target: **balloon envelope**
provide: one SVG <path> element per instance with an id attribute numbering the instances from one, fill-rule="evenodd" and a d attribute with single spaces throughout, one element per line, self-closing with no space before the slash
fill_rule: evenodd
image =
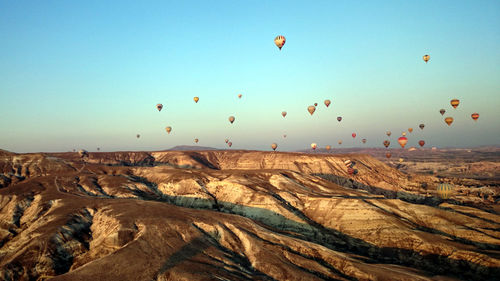
<path id="1" fill-rule="evenodd" d="M 391 136 L 392 132 L 391 134 L 391 131 L 387 131 L 386 134 L 387 136 Z"/>
<path id="2" fill-rule="evenodd" d="M 425 126 L 424 124 L 420 124 L 419 127 L 419 128 L 423 130 Z"/>
<path id="3" fill-rule="evenodd" d="M 330 150 L 331 148 L 330 144 L 329 146 L 328 144 L 326 147 L 326 150 Z"/>
<path id="4" fill-rule="evenodd" d="M 425 145 L 425 141 L 423 140 L 421 140 L 418 142 L 421 147 L 423 147 Z"/>
<path id="5" fill-rule="evenodd" d="M 385 140 L 383 143 L 383 144 L 386 148 L 390 145 L 390 141 L 389 140 Z"/>
<path id="6" fill-rule="evenodd" d="M 228 142 L 228 146 L 231 147 L 232 146 L 232 142 Z"/>
<path id="7" fill-rule="evenodd" d="M 307 109 L 310 114 L 313 115 L 314 111 L 315 113 L 316 107 L 311 105 L 310 107 L 309 105 Z"/>
<path id="8" fill-rule="evenodd" d="M 235 121 L 235 117 L 234 116 L 230 116 L 228 119 L 231 124 Z"/>
<path id="9" fill-rule="evenodd" d="M 338 118 L 337 116 L 337 120 L 339 123 L 342 119 L 343 118 L 339 116 Z"/>
<path id="10" fill-rule="evenodd" d="M 477 113 L 473 113 L 472 115 L 471 113 L 471 118 L 475 121 L 479 118 L 479 114 Z"/>
<path id="11" fill-rule="evenodd" d="M 141 136 L 138 134 L 135 136 L 138 138 Z"/>
<path id="12" fill-rule="evenodd" d="M 442 109 L 439 111 L 441 115 L 445 115 L 443 114 L 447 111 L 444 109 Z"/>
<path id="13" fill-rule="evenodd" d="M 311 143 L 311 147 L 314 151 L 316 149 L 317 145 L 316 143 Z"/>
<path id="14" fill-rule="evenodd" d="M 409 140 L 405 137 L 403 136 L 399 138 L 398 137 L 398 142 L 402 148 L 404 148 L 408 141 Z"/>
<path id="15" fill-rule="evenodd" d="M 387 152 L 386 154 L 386 158 L 390 158 L 391 157 L 391 153 Z"/>
<path id="16" fill-rule="evenodd" d="M 351 135 L 353 139 L 354 138 L 356 137 L 356 133 L 352 133 Z"/>
<path id="17" fill-rule="evenodd" d="M 238 94 L 238 98 L 240 98 L 241 100 L 242 94 Z"/>
<path id="18" fill-rule="evenodd" d="M 453 124 L 454 119 L 451 117 L 446 117 L 444 120 L 447 125 L 450 126 L 451 126 L 452 122 Z"/>
<path id="19" fill-rule="evenodd" d="M 284 117 L 288 114 L 286 113 L 288 112 L 284 111 L 280 114 Z"/>
<path id="20" fill-rule="evenodd" d="M 427 63 L 430 59 L 430 56 L 426 54 L 426 55 L 423 56 L 423 60 Z"/>
<path id="21" fill-rule="evenodd" d="M 331 103 L 332 102 L 328 99 L 324 101 L 324 104 L 327 106 L 325 107 L 329 107 L 329 106 Z"/>
<path id="22" fill-rule="evenodd" d="M 362 139 L 362 143 L 365 144 L 367 141 L 367 139 Z"/>
<path id="23" fill-rule="evenodd" d="M 453 185 L 446 183 L 442 183 L 437 186 L 437 190 L 438 196 L 444 199 L 448 199 L 452 194 L 454 189 Z"/>
<path id="24" fill-rule="evenodd" d="M 199 100 L 199 97 L 194 97 L 193 99 L 195 102 L 196 104 Z"/>
<path id="25" fill-rule="evenodd" d="M 161 111 L 163 107 L 163 105 L 161 104 L 157 104 L 156 107 L 158 110 L 159 111 Z"/>
<path id="26" fill-rule="evenodd" d="M 271 148 L 275 151 L 277 147 L 277 144 L 276 143 L 272 143 L 271 146 Z"/>
<path id="27" fill-rule="evenodd" d="M 408 128 L 408 132 L 412 133 L 413 129 L 414 128 Z"/>
<path id="28" fill-rule="evenodd" d="M 284 36 L 280 35 L 279 35 L 275 37 L 274 41 L 277 47 L 281 50 L 281 49 L 284 45 L 286 41 L 286 38 Z"/>
<path id="29" fill-rule="evenodd" d="M 172 128 L 172 127 L 169 126 L 165 128 L 167 133 L 169 134 L 171 132 Z"/>
<path id="30" fill-rule="evenodd" d="M 460 102 L 458 99 L 453 99 L 450 101 L 450 105 L 451 104 L 453 108 L 457 108 Z"/>

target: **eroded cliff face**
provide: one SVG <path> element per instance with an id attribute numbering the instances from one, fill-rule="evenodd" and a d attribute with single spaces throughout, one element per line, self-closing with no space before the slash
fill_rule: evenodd
<path id="1" fill-rule="evenodd" d="M 0 190 L 0 280 L 181 280 L 493 280 L 500 275 L 500 217 L 497 212 L 499 190 L 492 189 L 494 200 L 471 198 L 460 187 L 450 200 L 445 201 L 435 197 L 434 189 L 437 179 L 431 176 L 406 175 L 367 155 L 309 155 L 297 153 L 275 153 L 252 151 L 174 151 L 170 152 L 137 152 L 91 153 L 82 159 L 74 153 L 44 154 L 0 154 L 0 167 L 3 177 L 9 180 Z M 354 161 L 357 174 L 349 175 L 343 162 L 348 159 Z"/>

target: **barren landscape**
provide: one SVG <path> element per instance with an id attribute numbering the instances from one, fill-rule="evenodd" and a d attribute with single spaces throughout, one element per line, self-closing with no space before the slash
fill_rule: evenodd
<path id="1" fill-rule="evenodd" d="M 439 182 L 454 182 L 456 178 L 432 173 L 418 173 L 393 163 L 385 163 L 367 154 L 340 154 L 215 150 L 195 151 L 121 152 L 91 152 L 82 157 L 77 153 L 43 153 L 21 154 L 0 151 L 0 275 L 2 280 L 440 280 L 497 280 L 500 275 L 500 231 L 498 169 L 493 169 L 495 176 L 489 177 L 490 185 L 461 185 L 455 182 L 455 191 L 451 199 L 444 200 L 437 197 L 436 187 Z M 357 173 L 349 175 L 344 164 L 344 160 L 352 160 Z M 488 161 L 498 164 L 498 153 Z M 479 184 L 481 179 L 476 177 L 472 181 Z"/>

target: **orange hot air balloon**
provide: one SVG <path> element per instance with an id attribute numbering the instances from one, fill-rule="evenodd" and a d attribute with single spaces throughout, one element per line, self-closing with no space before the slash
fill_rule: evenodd
<path id="1" fill-rule="evenodd" d="M 471 113 L 471 118 L 475 121 L 477 121 L 478 117 L 479 119 L 479 114 L 477 113 L 473 113 L 472 115 Z"/>
<path id="2" fill-rule="evenodd" d="M 241 100 L 242 94 L 238 94 L 238 98 L 240 98 Z"/>
<path id="3" fill-rule="evenodd" d="M 446 117 L 444 120 L 448 126 L 451 126 L 452 122 L 453 124 L 454 119 L 451 117 Z"/>
<path id="4" fill-rule="evenodd" d="M 342 140 L 339 140 L 338 143 L 340 146 L 342 144 Z"/>
<path id="5" fill-rule="evenodd" d="M 315 143 L 311 143 L 311 147 L 314 151 L 317 147 L 317 144 Z"/>
<path id="6" fill-rule="evenodd" d="M 281 50 L 281 49 L 285 43 L 286 42 L 286 38 L 284 36 L 280 35 L 276 36 L 278 37 L 275 37 L 274 41 L 277 47 Z"/>
<path id="7" fill-rule="evenodd" d="M 199 97 L 195 96 L 197 97 L 194 97 L 193 99 L 195 102 L 196 104 L 199 100 Z"/>
<path id="8" fill-rule="evenodd" d="M 413 129 L 414 128 L 408 128 L 408 132 L 412 133 Z"/>
<path id="9" fill-rule="evenodd" d="M 439 111 L 441 115 L 445 115 L 443 114 L 447 111 L 444 109 L 440 109 L 440 111 Z"/>
<path id="10" fill-rule="evenodd" d="M 389 140 L 385 140 L 383 143 L 383 144 L 387 149 L 390 144 L 390 141 Z"/>
<path id="11" fill-rule="evenodd" d="M 386 158 L 390 158 L 391 157 L 391 153 L 387 152 L 386 154 Z"/>
<path id="12" fill-rule="evenodd" d="M 404 148 L 408 141 L 409 140 L 405 137 L 403 136 L 399 138 L 398 139 L 398 143 L 402 146 L 400 147 Z"/>
<path id="13" fill-rule="evenodd" d="M 356 137 L 356 133 L 352 133 L 352 138 L 355 138 Z"/>
<path id="14" fill-rule="evenodd" d="M 284 117 L 286 117 L 287 113 L 286 111 L 282 111 L 281 115 Z"/>
<path id="15" fill-rule="evenodd" d="M 365 144 L 367 141 L 367 139 L 362 139 L 362 143 Z"/>
<path id="16" fill-rule="evenodd" d="M 235 121 L 235 117 L 234 116 L 230 116 L 228 119 L 231 124 Z"/>
<path id="17" fill-rule="evenodd" d="M 272 143 L 271 146 L 271 148 L 275 151 L 277 147 L 277 144 L 276 143 Z"/>
<path id="18" fill-rule="evenodd" d="M 331 150 L 331 146 L 330 145 L 326 145 L 326 150 L 329 150 L 327 151 Z"/>
<path id="19" fill-rule="evenodd" d="M 339 123 L 342 119 L 343 118 L 339 116 L 338 118 L 337 116 L 337 120 Z"/>
<path id="20" fill-rule="evenodd" d="M 423 140 L 419 140 L 419 142 L 418 142 L 421 147 L 423 147 L 425 145 L 425 141 Z"/>
<path id="21" fill-rule="evenodd" d="M 315 108 L 318 104 L 316 103 L 314 103 Z"/>
<path id="22" fill-rule="evenodd" d="M 195 143 L 198 143 L 199 139 L 197 138 L 194 139 Z"/>
<path id="23" fill-rule="evenodd" d="M 425 55 L 424 54 L 423 59 L 426 63 L 430 60 L 430 56 L 429 55 Z"/>
<path id="24" fill-rule="evenodd" d="M 161 111 L 163 107 L 163 105 L 161 104 L 157 104 L 156 107 L 158 110 L 159 111 Z"/>
<path id="25" fill-rule="evenodd" d="M 450 105 L 451 104 L 453 108 L 457 108 L 460 102 L 458 99 L 453 99 L 450 101 Z"/>
<path id="26" fill-rule="evenodd" d="M 316 107 L 311 105 L 310 107 L 309 105 L 307 109 L 310 114 L 313 115 L 314 111 L 315 113 Z"/>
<path id="27" fill-rule="evenodd" d="M 419 127 L 422 131 L 423 130 L 425 126 L 424 124 L 420 124 Z"/>
<path id="28" fill-rule="evenodd" d="M 170 133 L 172 129 L 169 125 L 168 127 L 165 128 L 167 133 L 170 134 Z"/>
<path id="29" fill-rule="evenodd" d="M 331 103 L 332 102 L 328 99 L 324 101 L 324 104 L 327 106 L 325 107 L 329 107 L 329 106 Z"/>

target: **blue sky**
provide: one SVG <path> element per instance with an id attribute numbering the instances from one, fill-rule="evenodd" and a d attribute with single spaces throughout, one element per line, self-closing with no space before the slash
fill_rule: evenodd
<path id="1" fill-rule="evenodd" d="M 424 139 L 427 147 L 500 145 L 500 1 L 313 1 L 228 1 L 0 1 L 0 148 L 18 152 L 61 151 L 83 148 L 93 152 L 98 146 L 104 151 L 165 149 L 177 145 L 194 144 L 193 139 L 199 137 L 199 145 L 225 148 L 224 138 L 232 139 L 233 148 L 269 150 L 272 142 L 278 143 L 278 150 L 292 150 L 308 148 L 311 142 L 337 147 L 337 140 L 343 140 L 342 147 L 361 146 L 361 138 L 369 139 L 366 146 L 381 147 L 387 130 L 392 130 L 392 148 L 401 132 L 413 127 L 408 146 L 415 146 L 419 139 Z M 288 38 L 281 52 L 274 44 L 273 38 L 280 34 Z M 316 102 L 320 105 L 314 115 L 310 116 L 306 107 Z M 461 104 L 454 110 L 448 102 L 453 98 L 461 99 Z M 442 120 L 447 116 L 455 117 L 455 121 L 450 128 Z M 476 123 L 469 116 L 475 111 L 481 114 Z M 156 103 L 164 103 L 164 109 L 159 113 L 155 108 Z M 427 65 L 421 60 L 424 54 L 432 56 Z M 327 109 L 322 102 L 328 98 L 333 104 Z M 227 119 L 231 114 L 237 118 L 232 126 Z M 166 125 L 174 128 L 169 136 L 165 131 Z M 441 107 L 448 110 L 444 117 L 439 114 Z M 197 105 L 193 101 L 194 95 L 201 97 Z M 350 135 L 353 131 L 359 136 L 353 141 Z M 417 128 L 420 123 L 427 125 L 423 131 Z M 280 117 L 283 110 L 289 112 L 286 118 Z M 343 116 L 342 122 L 335 121 L 337 116 Z"/>

